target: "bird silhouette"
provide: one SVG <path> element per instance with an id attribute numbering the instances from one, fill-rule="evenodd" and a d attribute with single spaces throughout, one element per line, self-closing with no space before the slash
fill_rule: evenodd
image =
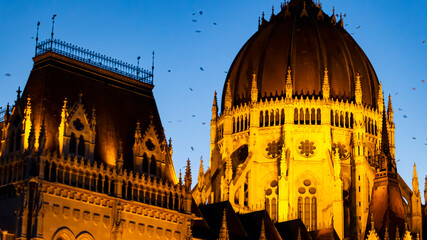
<path id="1" fill-rule="evenodd" d="M 189 89 L 190 91 L 194 91 L 193 90 L 190 86 Z"/>
<path id="2" fill-rule="evenodd" d="M 200 67 L 200 70 L 203 71 L 204 71 L 203 67 Z"/>
<path id="3" fill-rule="evenodd" d="M 356 29 L 360 29 L 361 26 L 357 26 L 359 27 L 356 27 Z"/>
<path id="4" fill-rule="evenodd" d="M 198 33 L 201 33 L 201 30 L 197 30 L 194 32 Z"/>
<path id="5" fill-rule="evenodd" d="M 10 77 L 12 75 L 10 73 L 6 73 L 5 75 L 6 77 Z"/>
<path id="6" fill-rule="evenodd" d="M 197 20 L 196 19 L 192 19 L 192 22 L 197 22 Z"/>
<path id="7" fill-rule="evenodd" d="M 202 15 L 203 15 L 203 11 L 199 11 L 199 14 Z"/>
<path id="8" fill-rule="evenodd" d="M 408 116 L 407 115 L 403 115 L 403 118 L 408 118 Z"/>

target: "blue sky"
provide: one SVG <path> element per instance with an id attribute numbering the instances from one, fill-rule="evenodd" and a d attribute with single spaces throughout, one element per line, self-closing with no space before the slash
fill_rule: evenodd
<path id="1" fill-rule="evenodd" d="M 151 68 L 151 51 L 156 51 L 155 63 L 154 92 L 167 137 L 173 138 L 174 154 L 173 159 L 177 173 L 184 166 L 187 158 L 191 159 L 194 183 L 197 178 L 200 156 L 204 157 L 206 171 L 209 154 L 209 126 L 213 93 L 215 89 L 221 96 L 226 74 L 235 56 L 242 46 L 257 29 L 258 16 L 264 11 L 269 18 L 273 4 L 277 10 L 282 1 L 272 0 L 256 1 L 226 0 L 134 1 L 90 1 L 86 0 L 36 1 L 14 1 L 0 0 L 0 107 L 15 100 L 18 86 L 24 87 L 31 70 L 35 43 L 36 22 L 41 21 L 39 38 L 43 40 L 50 37 L 52 15 L 57 14 L 55 25 L 55 37 L 70 43 L 134 64 L 138 55 L 142 57 L 142 67 Z M 424 189 L 424 178 L 427 173 L 427 106 L 427 84 L 421 81 L 427 81 L 427 41 L 427 17 L 424 0 L 407 1 L 363 0 L 324 0 L 322 9 L 329 15 L 334 5 L 337 13 L 346 13 L 345 21 L 346 27 L 368 56 L 382 82 L 385 96 L 392 95 L 396 128 L 396 158 L 398 162 L 398 170 L 410 187 L 413 163 L 417 162 L 421 193 Z"/>

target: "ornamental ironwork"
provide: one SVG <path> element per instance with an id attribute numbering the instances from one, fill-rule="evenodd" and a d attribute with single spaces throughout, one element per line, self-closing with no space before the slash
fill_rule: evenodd
<path id="1" fill-rule="evenodd" d="M 105 69 L 136 80 L 149 84 L 153 85 L 153 71 L 154 67 L 152 65 L 152 70 L 150 71 L 119 60 L 79 47 L 75 45 L 64 42 L 57 39 L 49 39 L 36 44 L 36 52 L 35 56 L 38 56 L 48 52 L 53 52 L 88 64 Z"/>

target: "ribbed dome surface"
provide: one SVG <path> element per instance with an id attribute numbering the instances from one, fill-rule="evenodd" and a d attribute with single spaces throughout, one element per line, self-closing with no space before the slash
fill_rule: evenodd
<path id="1" fill-rule="evenodd" d="M 228 73 L 232 96 L 233 106 L 250 101 L 252 74 L 257 73 L 259 97 L 281 96 L 285 95 L 285 82 L 288 65 L 291 69 L 294 95 L 303 96 L 321 95 L 325 67 L 329 70 L 330 92 L 330 98 L 354 100 L 355 81 L 357 72 L 361 75 L 361 83 L 363 95 L 361 103 L 377 109 L 378 88 L 379 83 L 375 72 L 369 60 L 363 51 L 347 31 L 341 26 L 341 22 L 337 19 L 336 24 L 333 18 L 326 15 L 321 9 L 310 0 L 293 0 L 276 15 L 272 15 L 270 21 L 262 20 L 259 29 L 246 43 L 237 55 Z M 224 109 L 224 101 L 226 85 L 225 82 L 222 98 L 222 109 Z"/>

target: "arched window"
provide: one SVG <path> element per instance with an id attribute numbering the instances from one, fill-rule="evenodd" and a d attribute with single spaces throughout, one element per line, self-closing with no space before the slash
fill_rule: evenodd
<path id="1" fill-rule="evenodd" d="M 85 155 L 85 144 L 83 135 L 82 134 L 79 138 L 78 149 L 78 155 L 83 156 Z"/>
<path id="2" fill-rule="evenodd" d="M 264 119 L 263 115 L 263 111 L 261 111 L 260 114 L 259 126 L 262 127 L 263 127 L 263 123 Z"/>
<path id="3" fill-rule="evenodd" d="M 240 131 L 243 131 L 244 130 L 244 126 L 243 128 L 244 124 L 244 120 L 243 116 L 241 116 L 240 121 Z"/>
<path id="4" fill-rule="evenodd" d="M 351 113 L 350 116 L 350 128 L 353 128 L 354 121 L 353 118 L 353 113 Z"/>
<path id="5" fill-rule="evenodd" d="M 234 117 L 233 118 L 233 131 L 231 132 L 235 133 L 236 131 L 236 121 Z"/>
<path id="6" fill-rule="evenodd" d="M 301 107 L 300 112 L 299 120 L 300 124 L 304 124 L 304 111 Z"/>
<path id="7" fill-rule="evenodd" d="M 271 216 L 270 205 L 270 203 L 269 198 L 266 198 L 265 207 L 266 210 L 269 215 Z"/>
<path id="8" fill-rule="evenodd" d="M 306 197 L 304 201 L 304 222 L 308 229 L 310 227 L 309 222 L 310 224 L 310 198 L 308 197 Z"/>
<path id="9" fill-rule="evenodd" d="M 321 110 L 319 109 L 317 109 L 317 124 L 320 125 L 321 125 Z"/>
<path id="10" fill-rule="evenodd" d="M 342 111 L 340 114 L 340 127 L 344 127 L 344 119 Z"/>
<path id="11" fill-rule="evenodd" d="M 308 125 L 310 124 L 310 112 L 308 108 L 305 110 L 305 124 Z"/>
<path id="12" fill-rule="evenodd" d="M 271 110 L 270 115 L 270 122 L 269 126 L 274 126 L 275 112 L 274 110 Z"/>
<path id="13" fill-rule="evenodd" d="M 281 125 L 284 125 L 285 121 L 285 113 L 283 108 L 281 111 Z"/>
<path id="14" fill-rule="evenodd" d="M 280 110 L 276 109 L 275 120 L 275 125 L 278 126 L 279 124 L 280 114 L 279 116 L 279 111 Z"/>
<path id="15" fill-rule="evenodd" d="M 334 122 L 334 114 L 332 109 L 331 111 L 331 117 L 330 115 L 331 121 L 331 125 L 334 126 L 335 125 Z"/>
<path id="16" fill-rule="evenodd" d="M 349 128 L 349 119 L 348 112 L 346 112 L 345 115 L 345 127 L 348 128 Z"/>
<path id="17" fill-rule="evenodd" d="M 248 121 L 247 115 L 245 115 L 244 122 L 244 130 L 247 130 L 248 128 L 248 124 L 247 119 Z"/>
<path id="18" fill-rule="evenodd" d="M 299 120 L 298 119 L 298 110 L 296 107 L 294 110 L 294 124 L 298 124 Z"/>
<path id="19" fill-rule="evenodd" d="M 146 173 L 148 173 L 149 163 L 148 158 L 146 154 L 144 154 L 142 160 L 142 171 Z"/>
<path id="20" fill-rule="evenodd" d="M 314 125 L 316 124 L 316 112 L 314 108 L 312 108 L 311 111 L 311 124 Z"/>
<path id="21" fill-rule="evenodd" d="M 157 166 L 155 165 L 157 164 L 154 155 L 151 157 L 150 166 L 150 174 L 152 175 L 156 175 Z"/>
<path id="22" fill-rule="evenodd" d="M 264 122 L 265 126 L 269 126 L 269 112 L 267 109 L 265 112 L 265 121 Z"/>
<path id="23" fill-rule="evenodd" d="M 298 200 L 298 219 L 301 219 L 302 221 L 302 213 L 303 205 L 303 201 L 302 197 L 299 197 Z"/>
<path id="24" fill-rule="evenodd" d="M 339 127 L 339 117 L 338 112 L 335 112 L 335 126 L 338 127 Z"/>
<path id="25" fill-rule="evenodd" d="M 76 142 L 76 138 L 73 132 L 70 137 L 69 148 L 69 153 L 71 153 L 75 154 L 76 152 L 76 147 L 77 143 Z"/>
<path id="26" fill-rule="evenodd" d="M 311 231 L 316 230 L 317 230 L 317 201 L 316 197 L 313 197 L 312 199 L 311 212 L 312 216 L 311 227 Z"/>

